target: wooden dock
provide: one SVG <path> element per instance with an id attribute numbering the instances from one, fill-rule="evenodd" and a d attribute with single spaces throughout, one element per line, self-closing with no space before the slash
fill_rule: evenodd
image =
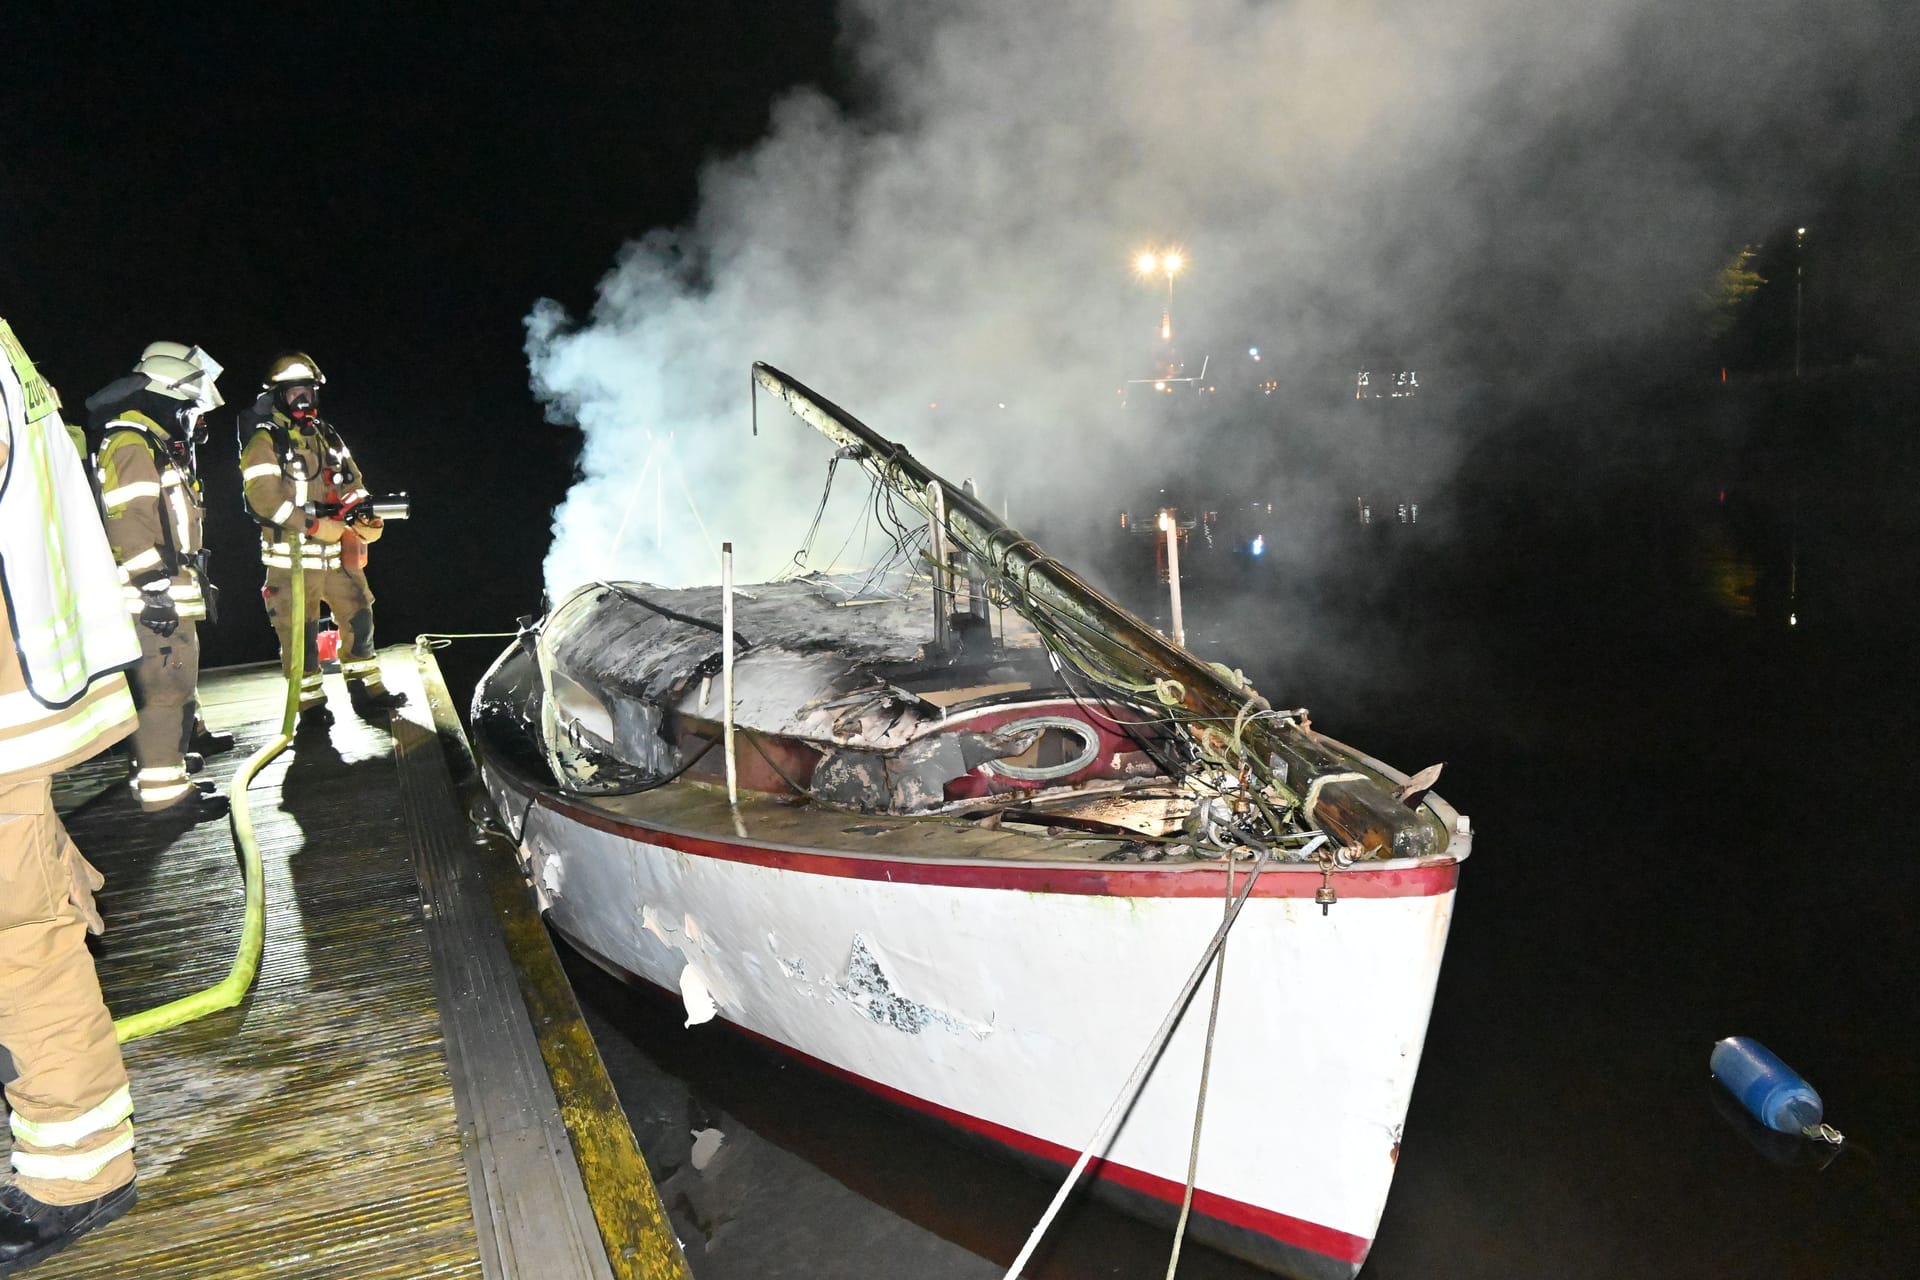
<path id="1" fill-rule="evenodd" d="M 327 739 L 303 740 L 264 770 L 250 791 L 267 892 L 266 936 L 258 981 L 241 1005 L 125 1046 L 135 1099 L 140 1202 L 131 1214 L 34 1269 L 35 1277 L 446 1277 L 677 1280 L 688 1271 L 508 848 L 475 825 L 466 745 L 432 659 L 398 648 L 382 654 L 388 684 L 411 695 L 389 730 L 354 718 L 336 676 L 327 679 L 337 720 Z M 241 929 L 244 883 L 228 825 L 142 816 L 125 785 L 126 757 L 110 754 L 60 777 L 55 795 L 76 842 L 107 877 L 97 963 L 110 1008 L 120 1016 L 208 987 L 227 974 Z M 201 696 L 206 722 L 239 735 L 239 748 L 208 763 L 223 789 L 249 754 L 276 736 L 285 688 L 274 668 L 242 668 L 203 673 Z"/>

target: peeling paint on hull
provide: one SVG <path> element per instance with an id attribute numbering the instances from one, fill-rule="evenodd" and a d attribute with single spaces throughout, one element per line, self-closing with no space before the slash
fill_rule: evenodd
<path id="1" fill-rule="evenodd" d="M 1061 866 L 999 867 L 989 886 L 941 882 L 936 859 L 919 852 L 849 870 L 831 849 L 814 857 L 725 834 L 689 840 L 623 817 L 583 812 L 551 796 L 531 805 L 518 783 L 489 768 L 488 783 L 502 809 L 526 812 L 520 843 L 537 883 L 550 860 L 565 856 L 568 870 L 550 910 L 557 929 L 609 964 L 683 994 L 692 969 L 722 1019 L 897 1101 L 1046 1161 L 1069 1163 L 1088 1139 L 1219 922 L 1222 900 L 1180 888 L 1178 874 L 1128 873 L 1125 893 L 1058 892 Z M 1340 902 L 1325 916 L 1291 889 L 1250 900 L 1232 936 L 1201 1156 L 1194 1233 L 1214 1245 L 1296 1275 L 1350 1275 L 1365 1257 L 1388 1193 L 1452 909 L 1454 864 L 1343 872 Z M 1206 1000 L 1195 1000 L 1094 1175 L 1136 1202 L 1177 1203 L 1182 1190 L 1206 1024 Z"/>

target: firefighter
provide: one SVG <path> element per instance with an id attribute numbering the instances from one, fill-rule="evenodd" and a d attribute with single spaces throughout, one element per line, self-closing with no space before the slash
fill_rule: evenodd
<path id="1" fill-rule="evenodd" d="M 198 717 L 196 688 L 199 665 L 198 621 L 213 619 L 217 592 L 207 578 L 202 534 L 204 502 L 193 445 L 203 437 L 205 414 L 223 402 L 215 386 L 222 367 L 197 347 L 158 341 L 144 351 L 132 374 L 95 393 L 87 402 L 100 436 L 96 467 L 109 538 L 119 569 L 128 610 L 136 616 L 143 658 L 130 675 L 141 722 L 134 738 L 134 791 L 145 813 L 167 811 L 201 820 L 225 815 L 228 801 L 188 776 L 202 761 L 191 746 L 231 746 L 231 735 L 211 735 Z"/>
<path id="2" fill-rule="evenodd" d="M 102 880 L 75 848 L 55 813 L 51 777 L 134 732 L 138 717 L 122 669 L 142 656 L 83 464 L 65 432 L 56 397 L 0 319 L 0 403 L 6 437 L 0 443 L 0 799 L 0 1044 L 12 1066 L 4 1089 L 11 1112 L 13 1182 L 0 1190 L 0 1275 L 23 1269 L 124 1213 L 137 1199 L 128 1078 L 85 939 L 103 926 L 91 895 Z"/>
<path id="3" fill-rule="evenodd" d="M 302 529 L 305 604 L 303 678 L 299 696 L 299 731 L 324 730 L 334 719 L 326 704 L 316 638 L 321 603 L 326 603 L 342 635 L 340 664 L 355 711 L 372 719 L 405 703 L 406 696 L 385 689 L 373 641 L 373 596 L 365 575 L 366 547 L 380 537 L 384 522 L 366 504 L 370 495 L 343 439 L 318 413 L 319 390 L 326 378 L 312 358 L 296 351 L 273 362 L 256 403 L 240 415 L 239 433 L 245 501 L 261 530 L 265 605 L 280 642 L 283 670 L 291 671 L 295 623 L 291 614 L 292 532 Z"/>

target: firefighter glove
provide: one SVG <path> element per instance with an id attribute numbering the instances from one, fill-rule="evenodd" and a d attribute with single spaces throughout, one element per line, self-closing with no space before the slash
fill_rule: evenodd
<path id="1" fill-rule="evenodd" d="M 167 584 L 163 581 L 152 585 L 143 586 L 141 591 L 142 607 L 137 619 L 138 624 L 147 628 L 162 637 L 170 636 L 177 630 L 180 621 L 175 603 L 168 592 Z"/>

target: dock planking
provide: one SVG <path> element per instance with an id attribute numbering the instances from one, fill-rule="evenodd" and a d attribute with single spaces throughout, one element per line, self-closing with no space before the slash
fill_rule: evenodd
<path id="1" fill-rule="evenodd" d="M 621 1239 L 643 1240 L 652 1186 L 636 1156 L 612 1194 L 587 1187 L 576 1165 L 560 1098 L 539 1064 L 550 1040 L 531 1026 L 522 997 L 527 946 L 503 947 L 494 908 L 474 905 L 476 877 L 457 853 L 472 833 L 435 746 L 435 725 L 408 650 L 382 654 L 388 683 L 413 695 L 394 733 L 351 716 L 336 676 L 327 679 L 338 719 L 327 738 L 303 739 L 264 770 L 249 791 L 265 876 L 266 929 L 259 979 L 240 1005 L 124 1046 L 134 1093 L 141 1201 L 131 1214 L 33 1269 L 36 1276 L 251 1277 L 595 1277 L 686 1274 L 677 1249 L 604 1251 L 593 1216 L 639 1223 Z M 95 952 L 109 1007 L 121 1016 L 202 989 L 226 976 L 240 934 L 245 887 L 227 822 L 193 825 L 140 813 L 125 783 L 127 759 L 118 752 L 88 762 L 56 779 L 56 801 L 78 845 L 108 878 L 98 900 L 109 925 Z M 208 763 L 223 790 L 249 755 L 277 735 L 284 687 L 275 668 L 207 671 L 200 686 L 205 720 L 238 736 L 237 749 Z"/>
<path id="2" fill-rule="evenodd" d="M 266 936 L 259 978 L 241 1005 L 124 1046 L 135 1097 L 141 1200 L 132 1214 L 34 1269 L 40 1276 L 244 1277 L 270 1272 L 292 1276 L 429 1277 L 483 1274 L 425 934 L 387 732 L 342 713 L 326 741 L 306 741 L 268 766 L 253 786 L 253 805 L 266 882 Z M 141 814 L 124 784 L 125 757 L 103 757 L 62 778 L 58 797 L 75 841 L 108 879 L 98 899 L 108 926 L 95 955 L 109 1006 L 119 1016 L 190 993 L 220 980 L 232 962 L 242 919 L 243 881 L 227 822 L 188 824 Z M 237 749 L 208 763 L 223 788 L 248 755 L 276 735 L 284 688 L 276 669 L 209 671 L 202 681 L 203 714 L 211 725 L 237 733 Z"/>

